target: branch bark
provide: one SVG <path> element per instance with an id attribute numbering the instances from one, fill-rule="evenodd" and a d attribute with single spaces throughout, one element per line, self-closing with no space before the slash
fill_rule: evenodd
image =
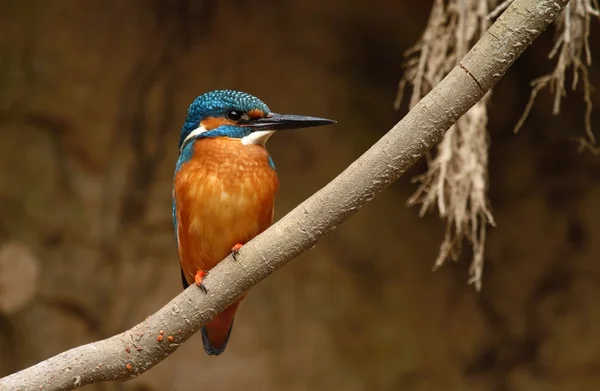
<path id="1" fill-rule="evenodd" d="M 71 390 L 90 383 L 105 381 L 128 380 L 146 371 L 167 357 L 211 319 L 235 300 L 241 292 L 245 291 L 300 254 L 314 246 L 318 240 L 342 223 L 407 170 L 410 166 L 442 138 L 444 132 L 489 91 L 527 47 L 556 17 L 569 0 L 515 0 L 512 4 L 453 70 L 379 141 L 331 182 L 288 214 L 266 231 L 245 245 L 236 262 L 230 256 L 213 269 L 206 280 L 208 295 L 193 286 L 185 290 L 157 312 L 129 330 L 104 340 L 77 347 L 16 373 L 0 379 L 0 390 Z"/>

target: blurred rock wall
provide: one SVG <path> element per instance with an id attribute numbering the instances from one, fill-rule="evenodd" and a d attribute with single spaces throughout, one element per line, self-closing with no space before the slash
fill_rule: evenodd
<path id="1" fill-rule="evenodd" d="M 273 110 L 334 118 L 340 122 L 336 127 L 289 132 L 268 142 L 282 183 L 275 211 L 279 218 L 334 177 L 390 128 L 405 113 L 392 111 L 404 51 L 418 39 L 428 17 L 430 2 L 289 0 L 282 2 L 230 0 L 70 1 L 0 0 L 0 376 L 23 368 L 66 349 L 123 331 L 159 308 L 181 290 L 170 212 L 172 174 L 177 155 L 178 133 L 188 105 L 199 93 L 218 88 L 242 89 L 261 97 Z M 445 225 L 432 215 L 422 219 L 404 204 L 416 187 L 409 179 L 424 170 L 423 162 L 316 247 L 253 289 L 240 309 L 228 351 L 218 358 L 205 356 L 197 335 L 163 363 L 132 382 L 87 386 L 88 390 L 332 390 L 599 390 L 600 383 L 600 161 L 588 153 L 578 154 L 572 138 L 583 134 L 581 91 L 569 94 L 561 117 L 550 116 L 551 97 L 544 92 L 521 133 L 511 131 L 527 100 L 529 80 L 552 68 L 545 57 L 553 44 L 548 32 L 521 58 L 495 90 L 491 107 L 491 198 L 498 227 L 490 230 L 482 293 L 467 285 L 468 248 L 461 261 L 430 272 Z M 600 63 L 600 43 L 597 22 L 592 33 L 592 50 Z M 590 74 L 593 84 L 600 87 L 600 69 L 593 67 Z M 595 93 L 596 113 L 600 112 L 600 100 Z M 600 130 L 597 113 L 592 124 Z"/>

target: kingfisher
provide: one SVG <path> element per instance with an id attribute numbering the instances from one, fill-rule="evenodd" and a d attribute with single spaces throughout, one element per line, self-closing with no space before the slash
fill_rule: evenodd
<path id="1" fill-rule="evenodd" d="M 189 106 L 185 122 L 182 126 L 179 143 L 179 154 L 175 169 L 172 199 L 172 210 L 183 289 L 195 283 L 206 294 L 203 279 L 211 269 L 230 254 L 237 255 L 244 244 L 272 225 L 275 197 L 279 189 L 279 182 L 274 163 L 265 147 L 266 142 L 276 131 L 334 124 L 333 120 L 314 117 L 273 113 L 261 100 L 247 93 L 230 90 L 217 90 L 198 96 Z M 234 303 L 201 328 L 204 349 L 208 355 L 220 355 L 226 348 L 232 329 L 235 314 L 240 303 L 247 296 L 245 291 Z"/>

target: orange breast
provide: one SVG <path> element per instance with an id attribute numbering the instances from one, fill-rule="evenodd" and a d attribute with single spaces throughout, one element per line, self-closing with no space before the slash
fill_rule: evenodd
<path id="1" fill-rule="evenodd" d="M 270 167 L 268 154 L 264 147 L 259 145 L 243 145 L 239 139 L 223 138 L 204 138 L 195 141 L 191 160 L 183 164 L 175 176 L 174 193 L 176 208 L 179 259 L 187 281 L 191 283 L 197 270 L 209 270 L 229 254 L 232 247 L 238 243 L 243 244 L 266 229 L 272 223 L 274 200 L 280 186 L 275 171 Z"/>

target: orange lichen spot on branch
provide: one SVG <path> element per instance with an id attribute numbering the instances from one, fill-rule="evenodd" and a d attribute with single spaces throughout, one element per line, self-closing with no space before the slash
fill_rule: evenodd
<path id="1" fill-rule="evenodd" d="M 133 365 L 131 363 L 127 363 L 126 366 L 127 371 L 131 371 L 133 369 Z"/>
<path id="2" fill-rule="evenodd" d="M 163 337 L 162 335 L 158 335 L 156 339 L 157 339 L 158 342 L 162 342 L 163 338 Z"/>
<path id="3" fill-rule="evenodd" d="M 160 330 L 159 333 L 160 335 L 164 335 L 164 330 Z"/>
<path id="4" fill-rule="evenodd" d="M 174 337 L 170 335 L 167 337 L 167 339 L 169 342 L 173 342 L 174 341 Z"/>

